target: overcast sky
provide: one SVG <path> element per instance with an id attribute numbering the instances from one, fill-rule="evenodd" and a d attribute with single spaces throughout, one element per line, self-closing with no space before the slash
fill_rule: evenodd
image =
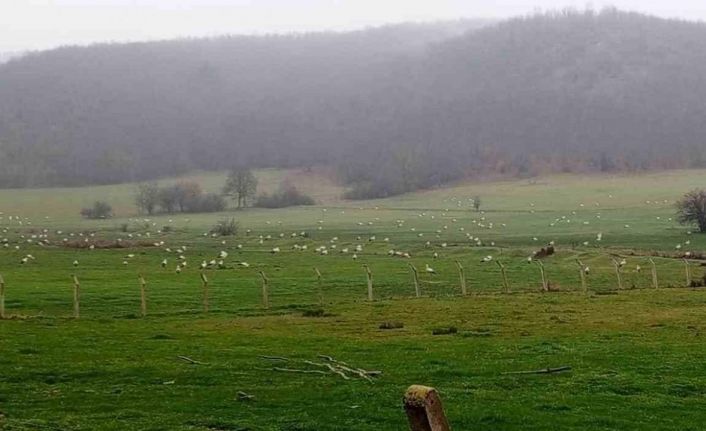
<path id="1" fill-rule="evenodd" d="M 530 13 L 534 11 L 567 7 L 584 8 L 588 5 L 598 8 L 608 5 L 669 17 L 706 20 L 706 0 L 569 0 L 0 0 L 0 52 L 47 48 L 69 44 L 85 44 L 93 42 L 159 39 L 183 36 L 202 36 L 222 34 L 303 31 L 327 29 L 348 29 L 394 22 L 448 19 L 464 17 L 485 17 L 500 18 Z"/>

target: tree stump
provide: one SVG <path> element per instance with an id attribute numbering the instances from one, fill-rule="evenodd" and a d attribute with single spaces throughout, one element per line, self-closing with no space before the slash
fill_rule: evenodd
<path id="1" fill-rule="evenodd" d="M 437 392 L 434 388 L 418 385 L 414 385 L 409 387 L 404 397 L 404 405 L 411 431 L 450 431 L 450 427 L 444 412 L 442 404 Z"/>

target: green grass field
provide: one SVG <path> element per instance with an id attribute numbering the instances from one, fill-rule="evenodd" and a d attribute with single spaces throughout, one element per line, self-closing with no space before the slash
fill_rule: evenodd
<path id="1" fill-rule="evenodd" d="M 0 240 L 7 239 L 7 247 L 0 248 L 0 272 L 6 283 L 6 320 L 0 323 L 0 430 L 402 430 L 407 426 L 400 399 L 409 384 L 425 384 L 438 388 L 454 430 L 666 430 L 698 430 L 706 420 L 706 385 L 703 366 L 706 291 L 686 288 L 686 271 L 681 255 L 706 250 L 706 237 L 674 222 L 674 203 L 683 193 L 706 183 L 706 171 L 677 171 L 631 176 L 552 176 L 538 179 L 464 184 L 377 201 L 353 202 L 340 200 L 342 189 L 318 173 L 270 170 L 258 172 L 262 190 L 272 190 L 285 178 L 316 198 L 318 206 L 275 210 L 250 209 L 219 214 L 136 216 L 132 201 L 133 185 L 68 189 L 0 190 Z M 335 374 L 283 372 L 272 368 L 322 370 L 303 361 L 322 362 L 318 354 L 382 373 L 372 384 L 356 376 L 347 381 Z M 117 211 L 114 220 L 82 221 L 78 210 L 98 199 L 108 200 Z M 539 266 L 526 258 L 553 240 L 558 253 L 542 260 L 552 291 L 542 293 Z M 205 234 L 220 218 L 236 217 L 242 227 L 237 237 L 215 238 Z M 203 272 L 209 280 L 209 313 L 202 312 L 201 262 L 215 260 L 221 251 L 228 252 L 221 269 L 210 267 Z M 217 191 L 226 176 L 217 173 L 191 176 L 208 191 Z M 81 319 L 72 319 L 72 274 L 81 281 Z M 571 372 L 552 375 L 521 375 L 505 373 L 571 365 Z M 148 317 L 140 317 L 139 273 L 147 280 Z M 269 278 L 269 310 L 262 307 L 260 270 Z M 576 258 L 590 267 L 587 292 L 582 291 Z M 375 301 L 368 302 L 364 264 L 372 269 Z M 463 264 L 470 294 L 462 298 L 456 260 Z M 409 263 L 419 268 L 422 297 L 416 298 Z M 655 254 L 660 289 L 653 289 L 649 257 Z M 621 272 L 623 290 L 618 289 L 613 259 L 627 261 Z M 689 267 L 694 281 L 705 276 L 699 262 L 693 259 Z M 90 244 L 115 243 L 119 239 L 131 248 L 88 248 Z M 506 267 L 510 292 L 505 294 L 498 261 Z M 379 329 L 382 322 L 401 322 L 402 329 Z M 180 255 L 189 263 L 180 274 L 174 272 Z M 470 198 L 480 196 L 482 212 L 474 212 Z M 434 330 L 454 327 L 455 334 L 433 335 Z M 260 355 L 288 357 L 287 362 L 260 359 Z M 390 250 L 411 254 L 409 259 L 389 255 Z M 238 392 L 250 393 L 252 400 L 238 400 Z M 320 287 L 313 268 L 323 273 Z M 426 274 L 425 265 L 435 268 L 436 274 Z"/>

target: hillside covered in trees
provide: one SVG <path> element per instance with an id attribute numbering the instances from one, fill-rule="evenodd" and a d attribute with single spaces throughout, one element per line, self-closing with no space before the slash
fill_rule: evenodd
<path id="1" fill-rule="evenodd" d="M 569 12 L 529 17 L 491 24 L 473 21 L 393 26 L 354 32 L 260 37 L 239 37 L 71 47 L 27 55 L 0 66 L 0 187 L 118 182 L 151 179 L 198 169 L 225 169 L 239 164 L 253 167 L 336 166 L 342 180 L 353 187 L 348 197 L 377 197 L 435 185 L 463 177 L 493 173 L 530 175 L 544 171 L 598 171 L 706 166 L 706 26 L 610 10 L 599 12 Z"/>

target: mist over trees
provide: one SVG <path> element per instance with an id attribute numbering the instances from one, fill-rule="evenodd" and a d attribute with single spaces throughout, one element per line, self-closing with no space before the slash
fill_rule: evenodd
<path id="1" fill-rule="evenodd" d="M 436 185 L 466 177 L 489 174 L 532 175 L 547 171 L 603 171 L 706 166 L 706 25 L 607 10 L 600 12 L 568 12 L 535 16 L 489 25 L 477 21 L 393 26 L 357 32 L 255 37 L 234 37 L 65 48 L 28 55 L 0 66 L 0 187 L 145 181 L 198 169 L 228 169 L 233 166 L 264 167 L 306 167 L 322 164 L 336 166 L 341 180 L 350 185 L 349 198 L 381 197 Z"/>

